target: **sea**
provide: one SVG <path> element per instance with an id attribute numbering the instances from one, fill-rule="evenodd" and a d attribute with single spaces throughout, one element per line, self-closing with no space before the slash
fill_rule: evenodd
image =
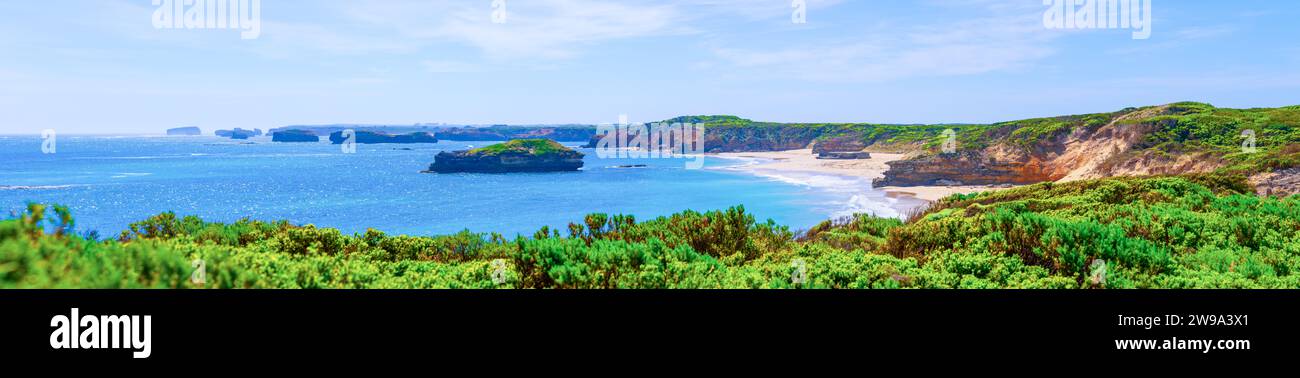
<path id="1" fill-rule="evenodd" d="M 78 232 L 96 231 L 106 237 L 116 235 L 133 223 L 166 211 L 216 222 L 233 222 L 241 219 L 286 220 L 295 224 L 334 228 L 350 234 L 373 228 L 390 234 L 441 235 L 462 231 L 497 232 L 507 236 L 531 235 L 543 226 L 565 230 L 569 222 L 580 222 L 589 213 L 630 214 L 642 221 L 687 210 L 708 211 L 742 205 L 761 222 L 770 219 L 795 231 L 811 227 L 825 220 L 860 213 L 897 218 L 920 201 L 888 197 L 864 179 L 820 174 L 763 170 L 761 159 L 730 159 L 706 156 L 703 169 L 688 169 L 688 158 L 603 158 L 576 143 L 561 143 L 586 153 L 585 167 L 579 172 L 487 174 L 423 174 L 438 152 L 482 147 L 496 142 L 441 141 L 435 144 L 390 144 L 358 145 L 355 153 L 345 153 L 339 144 L 319 143 L 273 143 L 265 136 L 244 141 L 208 136 L 58 136 L 51 146 L 38 136 L 0 136 L 0 209 L 5 217 L 17 216 L 29 202 L 67 205 L 73 212 Z"/>

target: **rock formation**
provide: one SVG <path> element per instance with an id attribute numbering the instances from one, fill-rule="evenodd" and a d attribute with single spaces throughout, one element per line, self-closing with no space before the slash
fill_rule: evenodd
<path id="1" fill-rule="evenodd" d="M 262 130 L 258 129 L 248 130 L 240 128 L 236 128 L 232 130 L 216 130 L 215 135 L 219 137 L 224 137 L 241 140 L 263 135 Z"/>
<path id="2" fill-rule="evenodd" d="M 836 160 L 862 160 L 871 158 L 871 154 L 868 152 L 859 151 L 855 152 L 833 152 L 825 151 L 817 154 L 817 159 Z"/>
<path id="3" fill-rule="evenodd" d="M 285 131 L 278 131 L 273 133 L 272 140 L 274 142 L 320 142 L 320 137 L 311 132 L 303 130 L 287 130 Z"/>
<path id="4" fill-rule="evenodd" d="M 542 139 L 527 139 L 507 142 L 473 150 L 439 153 L 429 168 L 428 172 L 443 173 L 474 172 L 478 173 L 537 172 L 578 171 L 583 165 L 583 154 L 564 147 L 553 141 Z"/>
<path id="5" fill-rule="evenodd" d="M 1051 181 L 1051 177 L 1044 174 L 1039 166 L 1021 161 L 1001 161 L 989 158 L 979 151 L 961 151 L 953 154 L 937 154 L 914 159 L 895 161 L 887 163 L 890 167 L 883 178 L 873 180 L 873 187 L 892 186 L 950 186 L 971 185 L 1028 184 L 1046 181 Z"/>

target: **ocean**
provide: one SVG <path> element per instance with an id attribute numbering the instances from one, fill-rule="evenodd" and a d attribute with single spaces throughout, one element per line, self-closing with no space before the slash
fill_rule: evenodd
<path id="1" fill-rule="evenodd" d="M 871 189 L 867 180 L 825 175 L 765 171 L 757 167 L 759 160 L 706 157 L 704 169 L 690 170 L 683 159 L 598 158 L 593 150 L 578 148 L 581 143 L 562 143 L 588 154 L 581 172 L 496 174 L 422 174 L 439 151 L 466 149 L 496 143 L 443 141 L 435 144 L 396 144 L 358 145 L 356 153 L 344 154 L 339 146 L 323 143 L 272 143 L 265 137 L 242 141 L 213 137 L 58 136 L 54 154 L 45 154 L 38 136 L 0 136 L 0 207 L 6 217 L 22 210 L 28 201 L 70 206 L 79 231 L 96 230 L 104 237 L 117 235 L 131 223 L 165 211 L 198 216 L 208 221 L 231 222 L 241 219 L 281 220 L 356 233 L 372 228 L 392 234 L 439 235 L 463 231 L 531 235 L 543 226 L 564 229 L 569 222 L 580 222 L 587 213 L 632 214 L 640 221 L 688 210 L 707 211 L 742 205 L 760 221 L 771 219 L 794 230 L 809 228 L 824 220 L 859 212 L 888 217 L 900 217 L 898 209 L 913 205 Z"/>

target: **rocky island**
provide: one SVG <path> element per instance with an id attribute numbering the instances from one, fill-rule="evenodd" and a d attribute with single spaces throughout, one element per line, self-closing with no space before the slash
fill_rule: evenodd
<path id="1" fill-rule="evenodd" d="M 272 142 L 319 142 L 320 138 L 311 131 L 301 130 L 287 130 L 285 131 L 278 131 L 273 133 L 272 138 Z"/>
<path id="2" fill-rule="evenodd" d="M 202 135 L 201 129 L 197 127 L 182 127 L 169 129 L 165 133 L 169 136 L 197 136 Z"/>
<path id="3" fill-rule="evenodd" d="M 263 131 L 259 129 L 248 130 L 240 128 L 236 128 L 232 130 L 216 130 L 215 135 L 219 137 L 223 137 L 240 140 L 243 140 L 263 135 Z"/>
<path id="4" fill-rule="evenodd" d="M 451 152 L 442 152 L 437 155 L 434 163 L 430 165 L 428 172 L 439 173 L 455 173 L 462 172 L 485 173 L 538 172 L 577 171 L 583 166 L 584 154 L 565 147 L 554 141 L 546 139 L 522 139 L 471 150 Z"/>
<path id="5" fill-rule="evenodd" d="M 364 144 L 403 144 L 426 143 L 437 143 L 438 139 L 432 134 L 428 132 L 418 132 L 400 135 L 394 135 L 383 132 L 371 131 L 355 131 L 355 143 Z M 334 144 L 342 144 L 346 142 L 348 138 L 344 136 L 344 131 L 330 133 L 329 140 Z"/>

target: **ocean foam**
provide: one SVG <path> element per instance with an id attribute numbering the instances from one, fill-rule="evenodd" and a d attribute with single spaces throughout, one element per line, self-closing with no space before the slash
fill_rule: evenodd
<path id="1" fill-rule="evenodd" d="M 763 159 L 738 158 L 734 160 L 746 160 L 747 164 L 725 167 L 719 169 L 741 172 L 763 178 L 820 192 L 832 199 L 824 204 L 826 215 L 833 218 L 851 216 L 855 214 L 870 214 L 878 217 L 891 218 L 900 218 L 904 216 L 903 205 L 898 199 L 888 197 L 884 191 L 874 189 L 868 179 L 852 176 L 832 175 L 820 173 L 776 170 L 762 168 Z"/>
<path id="2" fill-rule="evenodd" d="M 66 189 L 74 187 L 76 185 L 48 185 L 26 186 L 18 185 L 14 186 L 4 185 L 0 185 L 0 190 L 55 190 Z"/>

